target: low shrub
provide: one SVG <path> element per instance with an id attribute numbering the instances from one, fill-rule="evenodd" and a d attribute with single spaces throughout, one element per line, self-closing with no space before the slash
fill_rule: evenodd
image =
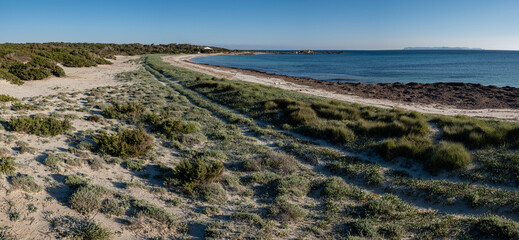
<path id="1" fill-rule="evenodd" d="M 391 160 L 397 157 L 404 157 L 412 159 L 423 162 L 430 158 L 431 151 L 433 150 L 433 144 L 431 140 L 425 138 L 415 137 L 404 137 L 397 139 L 388 139 L 379 143 L 375 147 L 376 151 L 386 160 Z"/>
<path id="2" fill-rule="evenodd" d="M 16 170 L 15 163 L 15 158 L 11 157 L 1 156 L 0 159 L 0 173 L 10 175 Z"/>
<path id="3" fill-rule="evenodd" d="M 86 220 L 75 217 L 65 216 L 63 217 L 58 217 L 50 220 L 51 226 L 59 235 L 61 237 L 66 238 L 88 240 L 105 240 L 109 239 L 113 235 L 110 231 L 90 220 Z"/>
<path id="4" fill-rule="evenodd" d="M 301 208 L 297 205 L 289 202 L 286 197 L 278 197 L 274 202 L 271 207 L 269 211 L 270 215 L 274 217 L 276 219 L 282 222 L 292 221 L 296 221 L 300 220 L 306 216 L 306 212 Z"/>
<path id="5" fill-rule="evenodd" d="M 66 184 L 73 188 L 77 188 L 88 185 L 89 183 L 89 181 L 78 175 L 69 175 L 65 177 L 65 184 Z"/>
<path id="6" fill-rule="evenodd" d="M 445 142 L 440 142 L 440 144 L 434 148 L 431 159 L 428 164 L 428 168 L 433 171 L 446 170 L 453 170 L 463 168 L 471 163 L 471 159 L 470 155 L 462 144 L 457 143 Z"/>
<path id="7" fill-rule="evenodd" d="M 224 169 L 223 165 L 220 161 L 216 160 L 207 160 L 204 158 L 197 158 L 193 160 L 183 160 L 174 168 L 173 173 L 174 177 L 177 179 L 186 192 L 192 193 L 195 187 L 208 183 L 212 182 L 219 178 L 222 174 Z"/>
<path id="8" fill-rule="evenodd" d="M 175 222 L 175 221 L 174 217 L 163 209 L 156 206 L 152 205 L 147 202 L 143 200 L 139 200 L 134 202 L 133 205 L 137 210 L 136 214 L 139 215 L 143 215 L 149 217 L 167 225 L 169 227 L 173 226 Z"/>
<path id="9" fill-rule="evenodd" d="M 226 190 L 223 188 L 221 184 L 217 183 L 211 183 L 209 184 L 201 185 L 197 190 L 198 193 L 203 200 L 210 203 L 217 204 L 224 204 L 227 200 L 228 199 Z"/>
<path id="10" fill-rule="evenodd" d="M 55 136 L 63 133 L 68 130 L 72 128 L 70 121 L 66 119 L 64 120 L 59 120 L 53 117 L 48 117 L 34 116 L 30 117 L 26 116 L 21 116 L 19 117 L 11 117 L 9 123 L 9 127 L 12 131 L 23 132 L 37 135 L 42 136 Z"/>
<path id="11" fill-rule="evenodd" d="M 310 181 L 306 178 L 302 176 L 292 175 L 290 176 L 289 176 L 279 180 L 276 187 L 277 195 L 282 195 L 289 194 L 297 197 L 301 197 L 307 195 L 310 189 Z"/>
<path id="12" fill-rule="evenodd" d="M 106 132 L 102 132 L 102 133 L 93 137 L 94 140 L 97 144 L 97 149 L 102 152 L 105 152 L 113 156 L 120 157 L 138 157 L 143 155 L 149 151 L 152 147 L 153 140 L 151 136 L 146 133 L 144 129 L 139 128 L 137 129 L 121 129 L 115 134 L 111 134 Z"/>
<path id="13" fill-rule="evenodd" d="M 42 190 L 42 187 L 35 182 L 33 177 L 30 176 L 26 174 L 18 174 L 17 176 L 13 176 L 11 179 L 11 183 L 15 189 L 20 189 L 20 188 L 27 192 L 38 192 Z"/>
<path id="14" fill-rule="evenodd" d="M 4 94 L 0 94 L 0 102 L 7 102 L 14 101 L 18 101 L 18 99 L 9 95 Z"/>
<path id="15" fill-rule="evenodd" d="M 333 143 L 347 143 L 355 140 L 355 136 L 354 132 L 344 125 L 338 122 L 329 121 L 327 122 L 318 122 L 307 125 L 299 129 L 300 132 L 308 136 L 328 140 Z"/>
<path id="16" fill-rule="evenodd" d="M 328 198 L 335 200 L 341 200 L 345 198 L 353 198 L 359 200 L 367 199 L 367 195 L 360 189 L 356 187 L 350 185 L 345 182 L 342 178 L 338 177 L 329 177 L 324 183 L 323 189 L 321 195 L 325 196 Z"/>
<path id="17" fill-rule="evenodd" d="M 382 197 L 370 200 L 362 207 L 363 211 L 363 216 L 368 217 L 385 218 L 390 219 L 402 217 L 406 215 L 412 208 L 393 194 L 384 194 Z"/>
<path id="18" fill-rule="evenodd" d="M 231 214 L 230 218 L 236 220 L 242 221 L 246 221 L 250 223 L 258 225 L 259 227 L 263 227 L 266 226 L 267 223 L 263 220 L 261 216 L 255 213 L 251 213 L 239 211 L 240 212 L 235 212 Z"/>
<path id="19" fill-rule="evenodd" d="M 371 238 L 375 237 L 377 234 L 377 228 L 374 221 L 373 221 L 369 219 L 358 219 L 351 222 L 346 225 L 347 228 L 346 231 L 349 235 L 353 236 L 357 236 Z"/>
<path id="20" fill-rule="evenodd" d="M 82 214 L 88 214 L 97 211 L 101 208 L 102 204 L 103 196 L 109 191 L 101 186 L 89 185 L 80 187 L 76 192 L 75 191 L 72 195 L 69 200 L 71 208 L 76 210 Z"/>
<path id="21" fill-rule="evenodd" d="M 168 138 L 173 139 L 183 134 L 187 134 L 194 133 L 198 131 L 198 124 L 194 123 L 195 122 L 187 123 L 185 122 L 177 119 L 173 119 L 169 118 L 156 125 L 154 128 L 157 131 L 162 133 L 168 137 Z"/>
<path id="22" fill-rule="evenodd" d="M 15 111 L 26 110 L 35 110 L 39 109 L 39 106 L 34 104 L 26 104 L 18 102 L 16 102 L 11 105 L 11 109 Z"/>
<path id="23" fill-rule="evenodd" d="M 135 119 L 139 117 L 144 111 L 145 109 L 143 105 L 139 103 L 132 102 L 128 103 L 114 102 L 113 105 L 112 105 L 103 111 L 103 114 L 110 118 L 119 119 Z"/>
<path id="24" fill-rule="evenodd" d="M 485 215 L 477 220 L 476 228 L 479 232 L 479 234 L 489 236 L 493 238 L 508 239 L 519 239 L 519 225 L 518 223 L 506 218 L 494 215 Z"/>

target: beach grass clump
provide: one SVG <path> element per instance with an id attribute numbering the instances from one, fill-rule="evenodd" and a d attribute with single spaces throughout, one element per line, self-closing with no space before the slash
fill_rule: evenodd
<path id="1" fill-rule="evenodd" d="M 161 223 L 166 225 L 168 227 L 172 227 L 175 223 L 175 217 L 163 209 L 153 205 L 143 200 L 133 201 L 132 207 L 136 208 L 137 212 L 134 214 L 137 216 L 145 216 L 153 219 Z"/>
<path id="2" fill-rule="evenodd" d="M 39 109 L 39 106 L 34 104 L 24 103 L 18 102 L 14 102 L 13 104 L 12 102 L 11 108 L 13 111 L 30 110 L 35 110 Z"/>
<path id="3" fill-rule="evenodd" d="M 493 238 L 506 239 L 519 239 L 519 224 L 509 219 L 495 215 L 488 214 L 478 219 L 476 224 L 476 228 L 479 232 L 479 234 Z"/>
<path id="4" fill-rule="evenodd" d="M 519 132 L 519 125 L 517 124 L 504 122 L 479 120 L 474 118 L 470 118 L 465 116 L 447 117 L 442 116 L 434 119 L 433 121 L 439 125 L 442 129 L 444 137 L 447 140 L 463 143 L 466 147 L 473 149 L 504 145 L 515 146 L 519 137 L 515 134 Z"/>
<path id="5" fill-rule="evenodd" d="M 23 132 L 37 135 L 42 136 L 55 136 L 63 133 L 67 131 L 73 127 L 68 119 L 62 120 L 57 119 L 54 117 L 44 117 L 37 115 L 31 117 L 27 116 L 13 117 L 12 116 L 9 122 L 9 127 L 12 131 Z"/>
<path id="6" fill-rule="evenodd" d="M 472 160 L 470 155 L 466 149 L 462 144 L 449 142 L 443 142 L 439 143 L 433 150 L 431 158 L 427 164 L 427 168 L 434 172 L 434 171 L 445 170 L 454 170 L 463 168 L 470 164 Z"/>
<path id="7" fill-rule="evenodd" d="M 406 216 L 411 210 L 412 212 L 412 207 L 407 204 L 400 199 L 396 196 L 392 194 L 385 194 L 379 198 L 372 199 L 365 204 L 362 208 L 362 215 L 366 217 L 388 219 L 399 219 Z"/>
<path id="8" fill-rule="evenodd" d="M 298 130 L 305 135 L 317 138 L 323 138 L 333 143 L 337 143 L 341 144 L 351 142 L 355 140 L 355 133 L 347 127 L 340 123 L 331 121 L 322 122 L 306 125 Z"/>
<path id="9" fill-rule="evenodd" d="M 11 177 L 11 185 L 12 185 L 14 189 L 21 189 L 27 192 L 38 192 L 42 190 L 42 187 L 35 182 L 34 178 L 26 174 L 18 174 L 18 175 Z"/>
<path id="10" fill-rule="evenodd" d="M 141 156 L 145 154 L 152 148 L 153 142 L 153 138 L 147 134 L 145 130 L 141 128 L 134 129 L 119 129 L 116 133 L 110 134 L 112 133 L 103 132 L 98 135 L 92 137 L 97 144 L 98 151 L 104 152 L 117 157 L 137 157 Z"/>
<path id="11" fill-rule="evenodd" d="M 369 219 L 357 219 L 345 225 L 347 226 L 346 227 L 345 232 L 350 236 L 355 236 L 365 238 L 372 238 L 377 236 L 377 229 L 376 224 L 373 220 Z"/>
<path id="12" fill-rule="evenodd" d="M 219 178 L 223 174 L 224 168 L 222 162 L 218 160 L 209 159 L 205 158 L 197 158 L 192 160 L 186 159 L 180 162 L 173 170 L 173 175 L 186 192 L 193 193 L 196 187 L 213 182 Z"/>
<path id="13" fill-rule="evenodd" d="M 272 152 L 264 156 L 259 156 L 255 158 L 245 160 L 243 166 L 245 171 L 257 171 L 272 170 L 279 174 L 284 175 L 290 174 L 297 170 L 297 162 L 294 157 L 284 153 L 280 152 Z"/>
<path id="14" fill-rule="evenodd" d="M 280 196 L 285 195 L 289 195 L 297 197 L 301 197 L 307 195 L 310 190 L 310 181 L 309 179 L 302 176 L 295 175 L 291 175 L 281 179 L 277 182 L 276 191 L 277 195 Z"/>
<path id="15" fill-rule="evenodd" d="M 430 139 L 419 137 L 404 137 L 396 139 L 390 138 L 378 143 L 375 147 L 376 152 L 385 159 L 390 161 L 398 157 L 404 157 L 417 160 L 423 163 L 429 158 L 433 148 L 434 147 L 432 142 Z"/>

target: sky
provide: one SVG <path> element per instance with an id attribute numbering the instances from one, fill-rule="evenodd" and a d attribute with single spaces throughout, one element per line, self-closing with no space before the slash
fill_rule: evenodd
<path id="1" fill-rule="evenodd" d="M 0 42 L 82 42 L 159 44 L 172 43 L 186 43 L 215 46 L 237 49 L 334 49 L 357 50 L 398 49 L 406 47 L 465 47 L 507 50 L 519 50 L 519 0 L 341 0 L 205 0 L 166 1 L 162 0 L 82 0 L 48 0 L 42 1 L 0 0 Z"/>

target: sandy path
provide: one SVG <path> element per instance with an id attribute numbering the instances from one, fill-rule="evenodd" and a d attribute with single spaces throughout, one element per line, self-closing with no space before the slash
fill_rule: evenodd
<path id="1" fill-rule="evenodd" d="M 53 95 L 62 92 L 72 92 L 85 90 L 103 86 L 111 86 L 123 84 L 123 83 L 114 79 L 115 74 L 128 71 L 136 70 L 140 65 L 130 60 L 138 58 L 140 56 L 117 56 L 115 60 L 109 60 L 114 63 L 111 65 L 100 65 L 96 67 L 87 67 L 79 68 L 63 67 L 67 77 L 52 77 L 42 80 L 28 81 L 24 84 L 20 86 L 12 84 L 4 80 L 0 80 L 0 94 L 7 94 L 18 98 L 39 96 L 40 95 Z"/>
<path id="2" fill-rule="evenodd" d="M 430 104 L 432 105 L 408 103 L 378 99 L 364 98 L 354 95 L 333 93 L 325 90 L 312 88 L 308 86 L 294 84 L 275 77 L 267 76 L 262 77 L 248 74 L 236 69 L 221 69 L 205 65 L 199 64 L 189 61 L 193 57 L 208 56 L 211 54 L 190 54 L 186 55 L 175 55 L 163 57 L 163 60 L 176 66 L 182 67 L 212 75 L 217 77 L 263 84 L 274 86 L 284 89 L 343 101 L 385 108 L 398 108 L 415 111 L 423 113 L 447 115 L 456 115 L 460 114 L 480 118 L 506 120 L 519 122 L 519 110 L 515 109 L 479 109 L 475 110 L 459 109 L 447 106 L 436 104 Z"/>

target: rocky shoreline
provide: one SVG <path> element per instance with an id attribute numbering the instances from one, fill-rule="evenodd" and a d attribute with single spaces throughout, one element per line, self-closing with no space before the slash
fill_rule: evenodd
<path id="1" fill-rule="evenodd" d="M 457 107 L 463 109 L 519 109 L 519 88 L 511 87 L 499 87 L 491 85 L 487 86 L 480 84 L 448 82 L 430 83 L 388 83 L 370 84 L 343 82 L 334 82 L 318 80 L 310 78 L 289 76 L 263 72 L 259 71 L 218 66 L 196 63 L 198 64 L 226 70 L 240 71 L 246 74 L 264 77 L 278 78 L 296 84 L 309 86 L 341 94 L 349 94 L 367 98 L 385 99 L 410 103 L 435 104 Z"/>

